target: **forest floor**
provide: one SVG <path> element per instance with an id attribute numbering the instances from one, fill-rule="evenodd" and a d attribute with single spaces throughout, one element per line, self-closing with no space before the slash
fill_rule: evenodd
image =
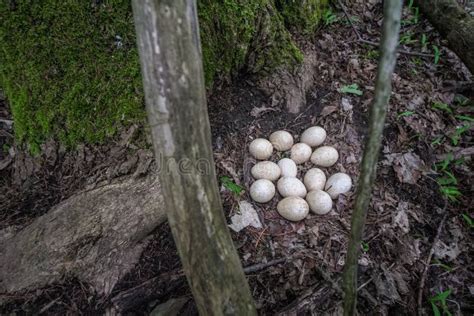
<path id="1" fill-rule="evenodd" d="M 416 314 L 421 307 L 430 315 L 436 308 L 446 314 L 465 315 L 474 313 L 473 218 L 473 151 L 474 91 L 470 74 L 427 22 L 412 9 L 405 8 L 400 42 L 406 52 L 400 54 L 393 79 L 393 89 L 378 167 L 378 173 L 370 206 L 359 265 L 359 311 L 363 314 Z M 225 213 L 229 218 L 237 212 L 241 201 L 251 201 L 247 192 L 251 179 L 247 167 L 252 160 L 246 149 L 250 141 L 257 137 L 268 137 L 271 132 L 282 129 L 297 135 L 310 126 L 317 125 L 324 127 L 329 135 L 325 143 L 338 148 L 340 158 L 336 165 L 327 169 L 328 173 L 347 172 L 357 184 L 364 140 L 367 132 L 368 112 L 373 96 L 378 53 L 373 43 L 379 42 L 382 15 L 380 4 L 368 1 L 348 9 L 351 20 L 349 24 L 342 10 L 325 14 L 325 24 L 313 38 L 302 40 L 301 45 L 317 54 L 315 81 L 307 95 L 307 103 L 299 114 L 289 114 L 270 97 L 257 89 L 251 78 L 243 74 L 231 84 L 224 83 L 214 88 L 209 98 L 209 112 L 214 153 Z M 252 294 L 262 315 L 304 313 L 338 315 L 341 311 L 340 281 L 348 239 L 351 212 L 355 197 L 352 191 L 339 197 L 330 213 L 323 216 L 310 215 L 304 222 L 292 223 L 282 219 L 276 211 L 276 200 L 266 204 L 253 204 L 263 225 L 263 229 L 247 228 L 232 235 L 247 274 Z M 0 98 L 0 133 L 0 186 L 3 193 L 0 199 L 0 228 L 3 234 L 13 227 L 22 227 L 86 184 L 133 172 L 133 162 L 141 150 L 148 150 L 142 126 L 127 128 L 112 144 L 97 146 L 82 146 L 70 153 L 54 142 L 45 144 L 39 157 L 32 157 L 14 145 L 6 101 Z M 161 275 L 181 273 L 181 265 L 167 224 L 163 224 L 155 232 L 139 263 L 108 297 L 97 296 L 78 280 L 66 278 L 62 283 L 11 297 L 9 303 L 0 307 L 0 313 L 102 313 L 109 307 L 113 296 Z M 182 278 L 169 283 L 166 290 L 135 309 L 129 310 L 129 314 L 147 314 L 154 306 L 171 298 L 186 297 L 183 313 L 196 314 L 187 284 Z M 301 175 L 310 165 L 304 165 L 298 170 Z M 365 41 L 359 40 L 354 27 Z M 230 180 L 237 186 L 224 185 Z M 246 191 L 239 193 L 238 185 Z"/>

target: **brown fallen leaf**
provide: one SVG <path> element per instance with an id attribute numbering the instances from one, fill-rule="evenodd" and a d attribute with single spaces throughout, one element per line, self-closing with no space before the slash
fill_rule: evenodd
<path id="1" fill-rule="evenodd" d="M 402 183 L 416 184 L 422 174 L 422 171 L 426 168 L 424 163 L 419 156 L 413 153 L 409 152 L 404 154 L 397 154 L 393 161 L 393 168 L 397 175 L 398 180 Z"/>
<path id="2" fill-rule="evenodd" d="M 327 106 L 323 108 L 320 115 L 323 116 L 323 117 L 328 115 L 336 111 L 337 111 L 337 106 Z"/>

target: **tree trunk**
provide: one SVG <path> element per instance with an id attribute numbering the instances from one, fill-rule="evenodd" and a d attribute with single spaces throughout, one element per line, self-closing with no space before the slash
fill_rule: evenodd
<path id="1" fill-rule="evenodd" d="M 356 314 L 357 282 L 357 277 L 358 259 L 372 188 L 376 174 L 376 167 L 381 143 L 387 108 L 391 92 L 391 79 L 396 62 L 396 51 L 398 44 L 402 4 L 401 0 L 384 1 L 384 14 L 382 40 L 380 48 L 381 52 L 376 80 L 375 97 L 370 111 L 369 134 L 364 153 L 363 159 L 361 165 L 361 173 L 357 189 L 355 207 L 352 216 L 351 231 L 343 277 L 343 283 L 345 295 L 344 300 L 344 315 L 351 316 Z"/>
<path id="2" fill-rule="evenodd" d="M 449 46 L 459 57 L 468 68 L 473 75 L 474 73 L 474 18 L 462 9 L 455 0 L 416 0 L 422 12 L 427 16 L 429 20 L 444 38 L 448 40 Z"/>
<path id="3" fill-rule="evenodd" d="M 188 281 L 199 311 L 203 315 L 239 314 L 252 316 L 256 313 L 250 291 L 244 275 L 240 261 L 227 228 L 219 196 L 210 141 L 210 129 L 208 119 L 196 7 L 195 0 L 133 0 L 133 7 L 148 116 L 152 134 L 157 161 L 163 162 L 159 173 L 169 222 Z"/>

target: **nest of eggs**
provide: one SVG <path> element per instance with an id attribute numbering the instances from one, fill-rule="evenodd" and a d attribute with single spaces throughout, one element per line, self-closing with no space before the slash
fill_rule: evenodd
<path id="1" fill-rule="evenodd" d="M 315 126 L 309 128 L 302 133 L 299 143 L 294 144 L 294 137 L 288 131 L 277 131 L 271 134 L 268 140 L 263 138 L 257 138 L 250 143 L 249 151 L 252 156 L 261 161 L 255 164 L 250 171 L 255 181 L 250 187 L 250 196 L 256 203 L 267 203 L 273 199 L 277 189 L 282 198 L 277 205 L 277 211 L 284 218 L 291 221 L 300 221 L 308 216 L 310 209 L 314 214 L 323 215 L 331 211 L 333 204 L 332 200 L 349 191 L 352 186 L 352 181 L 349 175 L 342 173 L 336 173 L 327 178 L 322 168 L 330 167 L 336 163 L 339 158 L 338 150 L 331 146 L 321 146 L 326 138 L 326 131 L 321 127 Z M 298 169 L 297 165 L 303 164 L 310 160 L 315 167 L 308 170 L 305 174 L 302 181 L 297 178 Z M 283 158 L 276 163 L 268 160 L 273 155 L 273 149 L 281 152 L 290 151 L 290 158 Z M 276 181 L 276 189 L 274 183 Z"/>

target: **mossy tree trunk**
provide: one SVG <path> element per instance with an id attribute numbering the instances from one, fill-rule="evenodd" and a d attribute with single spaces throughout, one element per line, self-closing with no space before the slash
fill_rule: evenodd
<path id="1" fill-rule="evenodd" d="M 315 31 L 329 0 L 232 0 L 226 1 L 198 0 L 198 10 L 203 48 L 203 58 L 205 70 L 206 81 L 209 86 L 216 76 L 225 77 L 242 70 L 248 73 L 261 75 L 270 73 L 280 66 L 293 66 L 301 63 L 303 59 L 302 53 L 291 37 L 289 30 L 293 29 L 300 33 L 308 35 Z"/>
<path id="2" fill-rule="evenodd" d="M 168 219 L 188 281 L 200 314 L 205 315 L 256 315 L 256 310 L 242 268 L 239 258 L 228 231 L 219 195 L 212 153 L 210 131 L 206 103 L 206 99 L 199 33 L 195 0 L 133 0 L 133 5 L 147 110 L 157 161 L 162 164 L 159 172 Z"/>
<path id="3" fill-rule="evenodd" d="M 463 10 L 455 0 L 416 0 L 422 12 L 428 17 L 428 19 L 440 33 L 443 37 L 447 39 L 450 47 L 459 57 L 471 72 L 474 75 L 474 18 L 469 15 L 465 10 Z"/>

